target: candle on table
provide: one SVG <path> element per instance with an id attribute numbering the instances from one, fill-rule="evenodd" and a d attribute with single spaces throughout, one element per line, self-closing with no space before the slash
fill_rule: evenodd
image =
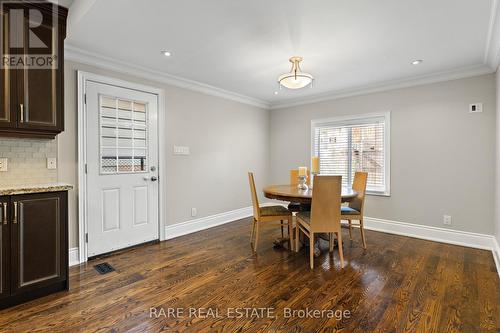
<path id="1" fill-rule="evenodd" d="M 299 176 L 306 176 L 307 174 L 307 167 L 299 167 Z"/>
<path id="2" fill-rule="evenodd" d="M 316 157 L 312 157 L 312 161 L 311 172 L 317 174 L 319 173 L 319 157 L 315 156 Z"/>

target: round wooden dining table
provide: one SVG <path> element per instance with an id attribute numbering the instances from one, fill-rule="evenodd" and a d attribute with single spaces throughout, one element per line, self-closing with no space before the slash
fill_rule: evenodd
<path id="1" fill-rule="evenodd" d="M 273 199 L 290 202 L 306 204 L 311 204 L 312 198 L 313 189 L 303 190 L 298 189 L 297 185 L 271 185 L 264 188 L 263 191 L 266 198 Z M 359 194 L 351 188 L 343 187 L 341 192 L 342 202 L 348 202 L 355 198 Z"/>
<path id="2" fill-rule="evenodd" d="M 308 205 L 310 205 L 312 200 L 313 189 L 303 190 L 298 189 L 297 185 L 271 185 L 263 188 L 263 193 L 266 198 L 289 202 L 298 203 Z M 346 187 L 342 187 L 341 194 L 341 198 L 342 202 L 348 202 L 355 198 L 359 194 L 351 188 Z M 282 246 L 282 244 L 288 241 L 288 237 L 283 237 L 275 240 L 274 244 Z M 328 236 L 325 234 L 319 234 L 320 237 L 328 241 Z"/>

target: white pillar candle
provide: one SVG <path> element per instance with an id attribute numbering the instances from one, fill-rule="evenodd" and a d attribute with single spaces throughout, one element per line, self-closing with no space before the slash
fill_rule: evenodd
<path id="1" fill-rule="evenodd" d="M 315 156 L 317 157 L 312 157 L 312 164 L 311 169 L 312 173 L 319 173 L 319 168 L 320 170 L 319 164 L 320 166 L 319 161 L 320 163 L 319 157 Z"/>

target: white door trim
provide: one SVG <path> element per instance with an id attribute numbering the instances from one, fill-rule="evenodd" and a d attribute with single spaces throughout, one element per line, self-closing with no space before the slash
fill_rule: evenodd
<path id="1" fill-rule="evenodd" d="M 78 117 L 78 202 L 79 258 L 80 263 L 86 262 L 88 258 L 87 251 L 87 245 L 85 237 L 88 229 L 87 212 L 87 177 L 85 172 L 86 156 L 86 127 L 85 118 L 86 107 L 85 98 L 87 81 L 96 82 L 149 93 L 157 96 L 158 100 L 158 164 L 159 186 L 159 220 L 158 222 L 160 241 L 166 240 L 165 232 L 166 208 L 166 156 L 167 148 L 165 126 L 159 126 L 159 124 L 165 124 L 166 119 L 165 110 L 165 95 L 163 90 L 158 88 L 134 83 L 83 71 L 77 71 L 77 77 L 78 87 L 77 91 Z"/>

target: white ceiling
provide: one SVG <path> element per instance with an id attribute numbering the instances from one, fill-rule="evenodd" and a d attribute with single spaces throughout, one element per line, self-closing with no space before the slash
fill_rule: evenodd
<path id="1" fill-rule="evenodd" d="M 438 73 L 468 71 L 477 69 L 494 71 L 488 66 L 487 55 L 493 31 L 500 28 L 492 25 L 497 7 L 495 0 L 275 0 L 184 0 L 180 1 L 166 0 L 75 0 L 70 9 L 70 30 L 66 45 L 134 65 L 191 80 L 261 100 L 271 105 L 403 80 L 424 77 Z M 304 56 L 302 69 L 316 77 L 314 87 L 296 91 L 288 91 L 284 88 L 275 96 L 273 92 L 278 90 L 277 77 L 290 69 L 288 58 L 294 55 Z M 160 52 L 163 48 L 171 51 L 174 55 L 167 59 Z M 424 59 L 423 63 L 417 66 L 409 64 L 413 59 Z"/>

